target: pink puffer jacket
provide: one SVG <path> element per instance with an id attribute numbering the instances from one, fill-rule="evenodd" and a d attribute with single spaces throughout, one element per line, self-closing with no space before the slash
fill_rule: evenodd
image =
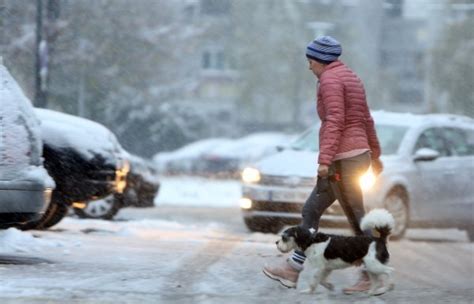
<path id="1" fill-rule="evenodd" d="M 328 65 L 320 77 L 320 82 L 317 95 L 318 96 L 317 105 L 318 114 L 321 120 L 321 126 L 319 136 L 320 144 L 320 151 L 318 163 L 321 164 L 329 165 L 335 160 L 358 155 L 366 151 L 370 150 L 372 154 L 372 159 L 379 158 L 381 151 L 374 126 L 374 122 L 370 114 L 366 100 L 365 90 L 361 80 L 344 64 L 340 61 L 335 61 Z"/>

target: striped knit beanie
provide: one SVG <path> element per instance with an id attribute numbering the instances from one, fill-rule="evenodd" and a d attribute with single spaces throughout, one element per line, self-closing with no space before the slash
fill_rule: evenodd
<path id="1" fill-rule="evenodd" d="M 329 36 L 320 36 L 313 41 L 307 46 L 306 53 L 306 57 L 323 63 L 327 64 L 334 61 L 338 59 L 342 52 L 341 44 L 335 39 Z"/>

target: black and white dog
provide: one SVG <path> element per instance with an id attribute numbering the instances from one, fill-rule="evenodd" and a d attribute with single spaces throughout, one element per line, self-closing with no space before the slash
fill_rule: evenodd
<path id="1" fill-rule="evenodd" d="M 368 294 L 375 295 L 383 294 L 391 287 L 389 281 L 393 268 L 386 265 L 389 259 L 389 254 L 387 248 L 387 238 L 394 226 L 394 218 L 386 209 L 373 209 L 361 221 L 361 230 L 375 229 L 378 233 L 379 237 L 365 236 L 344 236 L 325 234 L 320 232 L 314 233 L 299 226 L 289 228 L 282 233 L 281 239 L 276 242 L 278 250 L 284 253 L 294 250 L 301 250 L 307 255 L 303 270 L 298 279 L 297 288 L 302 292 L 314 292 L 319 283 L 329 289 L 333 289 L 331 284 L 326 281 L 332 270 L 363 264 L 372 284 Z M 302 290 L 302 286 L 309 286 L 308 290 Z M 387 281 L 382 279 L 385 274 Z"/>

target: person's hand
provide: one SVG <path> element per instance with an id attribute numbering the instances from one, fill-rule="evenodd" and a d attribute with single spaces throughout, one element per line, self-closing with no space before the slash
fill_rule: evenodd
<path id="1" fill-rule="evenodd" d="M 328 178 L 318 177 L 317 179 L 317 183 L 316 187 L 317 189 L 317 193 L 318 195 L 324 193 L 328 192 L 329 186 L 329 180 Z"/>
<path id="2" fill-rule="evenodd" d="M 377 177 L 383 170 L 383 164 L 379 158 L 375 159 L 373 159 L 371 164 L 373 172 Z"/>
<path id="3" fill-rule="evenodd" d="M 329 173 L 329 166 L 322 164 L 320 164 L 318 168 L 318 176 L 323 178 L 327 178 Z"/>

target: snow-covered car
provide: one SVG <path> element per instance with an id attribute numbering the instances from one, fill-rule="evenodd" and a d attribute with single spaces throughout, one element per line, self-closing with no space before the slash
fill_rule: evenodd
<path id="1" fill-rule="evenodd" d="M 199 166 L 198 163 L 202 157 L 203 154 L 216 147 L 222 145 L 226 145 L 232 142 L 232 139 L 222 138 L 209 138 L 207 139 L 199 140 L 186 145 L 174 151 L 168 152 L 160 152 L 154 155 L 153 158 L 157 168 L 161 173 L 172 174 L 196 174 Z"/>
<path id="2" fill-rule="evenodd" d="M 103 125 L 86 119 L 56 111 L 36 108 L 35 112 L 41 123 L 41 135 L 44 143 L 43 154 L 46 169 L 56 183 L 56 187 L 52 195 L 51 203 L 45 213 L 39 220 L 26 224 L 22 229 L 42 229 L 51 227 L 60 221 L 67 213 L 70 206 L 83 207 L 87 201 L 104 197 L 117 192 L 122 193 L 126 185 L 126 176 L 129 170 L 129 164 L 125 158 L 124 151 L 113 133 Z"/>
<path id="3" fill-rule="evenodd" d="M 474 120 L 468 117 L 444 114 L 417 115 L 385 112 L 375 112 L 373 115 L 383 154 L 381 158 L 384 164 L 384 171 L 376 178 L 371 170 L 360 176 L 360 182 L 363 190 L 365 205 L 368 210 L 379 207 L 386 208 L 394 215 L 396 222 L 393 235 L 398 238 L 402 237 L 409 226 L 433 227 L 457 227 L 467 230 L 472 240 L 474 236 L 473 219 L 474 188 L 472 182 L 474 178 Z M 300 223 L 302 206 L 316 182 L 317 168 L 318 127 L 316 126 L 306 132 L 284 151 L 264 159 L 243 171 L 243 195 L 241 202 L 244 220 L 249 230 L 275 232 L 287 224 L 296 224 Z M 337 201 L 325 213 L 321 219 L 321 225 L 345 225 L 347 221 Z"/>
<path id="4" fill-rule="evenodd" d="M 242 169 L 246 166 L 257 161 L 262 158 L 277 152 L 277 148 L 290 140 L 291 136 L 282 133 L 274 132 L 264 132 L 260 133 L 254 133 L 225 144 L 221 144 L 203 153 L 197 165 L 197 171 L 205 175 L 231 177 L 238 177 Z"/>
<path id="5" fill-rule="evenodd" d="M 126 186 L 123 193 L 115 193 L 102 199 L 87 202 L 85 208 L 73 208 L 75 214 L 82 218 L 108 219 L 112 219 L 121 208 L 130 207 L 153 207 L 155 197 L 158 193 L 160 185 L 157 172 L 152 162 L 135 155 L 128 154 L 127 158 L 130 164 L 130 169 L 126 179 Z"/>
<path id="6" fill-rule="evenodd" d="M 33 111 L 33 106 L 4 65 L 0 61 L 0 228 L 6 228 L 22 224 L 40 218 L 50 202 L 51 192 L 54 187 L 54 182 L 48 174 L 43 165 L 42 152 L 42 145 L 38 120 Z"/>

